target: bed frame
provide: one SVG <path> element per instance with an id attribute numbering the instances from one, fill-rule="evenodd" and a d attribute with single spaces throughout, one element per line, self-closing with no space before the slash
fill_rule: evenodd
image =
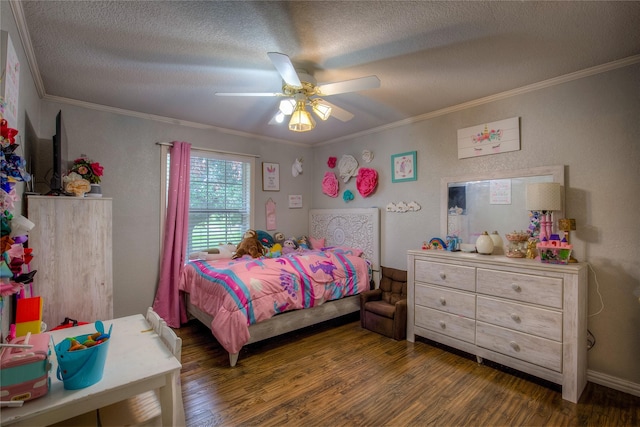
<path id="1" fill-rule="evenodd" d="M 375 208 L 362 208 L 360 209 L 313 209 L 309 211 L 309 235 L 316 238 L 325 237 L 325 246 L 348 246 L 362 249 L 366 257 L 371 261 L 374 274 L 374 280 L 377 286 L 377 274 L 380 269 L 380 241 L 379 210 Z M 349 314 L 360 310 L 359 295 L 355 295 L 337 300 L 327 302 L 321 305 L 307 309 L 296 310 L 283 313 L 249 327 L 250 338 L 247 344 L 253 343 Z M 212 316 L 191 304 L 187 293 L 186 298 L 187 313 L 209 327 L 213 319 Z M 229 358 L 231 367 L 236 365 L 239 353 L 230 353 Z"/>

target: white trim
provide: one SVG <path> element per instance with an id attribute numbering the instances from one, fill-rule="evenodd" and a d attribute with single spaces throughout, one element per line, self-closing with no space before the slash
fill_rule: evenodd
<path id="1" fill-rule="evenodd" d="M 587 380 L 594 383 L 611 388 L 612 389 L 640 397 L 640 384 L 599 372 L 587 369 Z"/>
<path id="2" fill-rule="evenodd" d="M 192 150 L 202 151 L 205 152 L 210 152 L 220 154 L 224 154 L 236 156 L 251 157 L 258 158 L 262 157 L 260 155 L 250 154 L 235 152 L 221 150 L 201 147 L 192 146 Z M 173 147 L 173 143 L 169 142 L 156 142 L 156 145 L 169 147 Z"/>

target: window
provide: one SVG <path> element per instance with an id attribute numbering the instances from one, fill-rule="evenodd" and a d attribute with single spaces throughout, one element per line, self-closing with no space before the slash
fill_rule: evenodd
<path id="1" fill-rule="evenodd" d="M 253 220 L 252 211 L 252 199 L 254 164 L 254 157 L 208 152 L 191 149 L 191 160 L 189 218 L 187 249 L 187 254 L 214 248 L 221 244 L 232 243 L 236 244 L 240 242 L 245 231 L 252 227 Z M 167 157 L 167 171 L 170 163 L 170 153 Z"/>

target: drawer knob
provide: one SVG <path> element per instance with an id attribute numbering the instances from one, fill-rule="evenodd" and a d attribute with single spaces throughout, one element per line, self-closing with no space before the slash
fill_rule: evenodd
<path id="1" fill-rule="evenodd" d="M 439 275 L 442 280 L 445 280 L 446 278 L 446 274 L 444 272 L 440 272 Z"/>
<path id="2" fill-rule="evenodd" d="M 441 305 L 444 306 L 446 305 L 446 299 L 444 297 L 440 297 L 440 299 L 439 300 Z"/>
<path id="3" fill-rule="evenodd" d="M 515 341 L 511 341 L 510 344 L 511 348 L 516 351 L 518 352 L 520 351 L 520 347 Z"/>
<path id="4" fill-rule="evenodd" d="M 441 320 L 440 322 L 439 320 L 439 324 L 442 329 L 445 329 L 446 328 L 446 324 L 445 322 Z"/>
<path id="5" fill-rule="evenodd" d="M 510 316 L 514 322 L 520 323 L 521 320 L 518 314 L 514 313 L 511 313 Z"/>
<path id="6" fill-rule="evenodd" d="M 521 292 L 521 287 L 517 284 L 513 283 L 515 284 L 512 284 L 512 289 L 517 292 Z"/>

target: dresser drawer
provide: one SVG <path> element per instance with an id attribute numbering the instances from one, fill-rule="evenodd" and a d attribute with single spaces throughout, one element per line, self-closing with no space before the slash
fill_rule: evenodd
<path id="1" fill-rule="evenodd" d="M 547 306 L 561 309 L 563 300 L 562 289 L 562 279 L 500 271 L 477 268 L 477 292 L 483 294 L 505 298 Z"/>
<path id="2" fill-rule="evenodd" d="M 477 296 L 477 320 L 545 338 L 557 341 L 562 341 L 562 313 L 557 311 L 480 296 Z"/>
<path id="3" fill-rule="evenodd" d="M 467 342 L 474 343 L 475 335 L 475 321 L 471 319 L 420 306 L 416 306 L 415 311 L 415 325 L 452 337 Z"/>
<path id="4" fill-rule="evenodd" d="M 415 279 L 417 281 L 440 285 L 463 290 L 472 291 L 476 289 L 475 267 L 470 267 L 416 260 L 414 265 Z"/>
<path id="5" fill-rule="evenodd" d="M 476 295 L 453 290 L 447 288 L 418 284 L 416 284 L 415 291 L 415 303 L 419 305 L 438 310 L 471 318 L 474 318 L 476 313 Z"/>
<path id="6" fill-rule="evenodd" d="M 491 350 L 534 364 L 562 373 L 562 343 L 488 324 L 478 321 L 476 324 L 476 345 Z"/>

